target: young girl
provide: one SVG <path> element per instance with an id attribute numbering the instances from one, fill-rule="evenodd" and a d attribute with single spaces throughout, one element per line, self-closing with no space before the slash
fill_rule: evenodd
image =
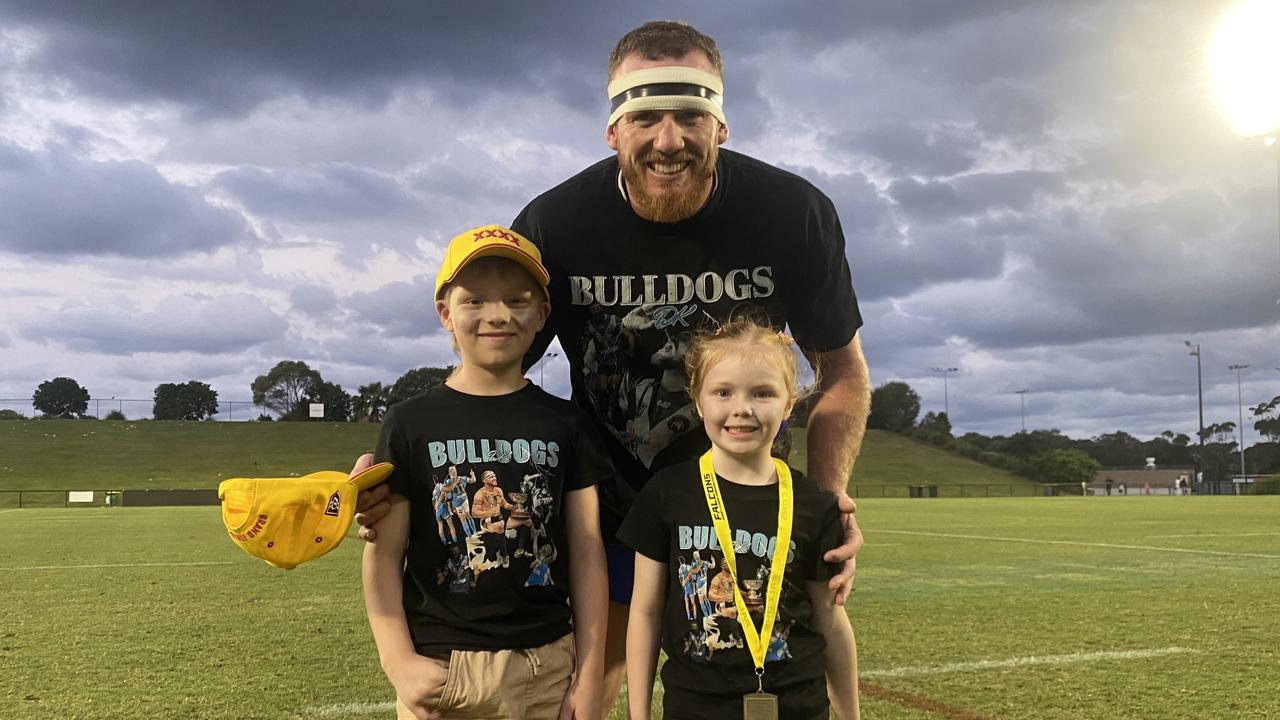
<path id="1" fill-rule="evenodd" d="M 659 639 L 668 659 L 662 670 L 665 719 L 733 717 L 740 705 L 746 718 L 827 718 L 831 705 L 840 719 L 855 720 L 858 715 L 853 636 L 845 611 L 833 605 L 826 581 L 840 570 L 823 562 L 823 552 L 842 544 L 843 532 L 835 497 L 771 457 L 770 449 L 782 423 L 797 402 L 796 367 L 790 339 L 750 319 L 739 319 L 694 342 L 685 358 L 692 396 L 713 447 L 697 462 L 678 464 L 658 472 L 641 492 L 617 536 L 637 552 L 627 645 L 627 674 L 630 718 L 649 719 Z"/>

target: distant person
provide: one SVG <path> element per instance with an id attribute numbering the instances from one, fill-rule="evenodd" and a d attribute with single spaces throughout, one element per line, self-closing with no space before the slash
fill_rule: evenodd
<path id="1" fill-rule="evenodd" d="M 1148 480 L 1144 484 L 1144 495 L 1152 495 L 1152 489 Z"/>
<path id="2" fill-rule="evenodd" d="M 1110 477 L 1106 477 L 1104 482 L 1106 495 L 1109 496 L 1111 495 L 1113 481 Z"/>
<path id="3" fill-rule="evenodd" d="M 822 560 L 826 551 L 842 542 L 842 523 L 835 496 L 770 455 L 780 424 L 797 402 L 796 367 L 791 341 L 768 326 L 737 318 L 714 332 L 695 339 L 685 360 L 691 393 L 712 447 L 698 459 L 663 468 L 644 486 L 617 535 L 636 552 L 626 657 L 630 718 L 650 718 L 659 645 L 668 657 L 662 669 L 664 718 L 713 718 L 734 715 L 745 701 L 774 705 L 772 718 L 826 718 L 831 708 L 841 720 L 859 717 L 852 627 L 845 611 L 830 604 L 827 582 L 840 568 Z M 685 587 L 692 572 L 677 563 L 692 541 L 694 562 L 706 569 L 721 567 L 705 595 L 699 590 L 700 614 L 690 615 Z"/>
<path id="4" fill-rule="evenodd" d="M 1118 495 L 1127 495 L 1127 484 L 1123 480 L 1118 483 Z"/>
<path id="5" fill-rule="evenodd" d="M 462 360 L 444 384 L 391 407 L 383 421 L 375 458 L 394 463 L 389 513 L 379 522 L 376 540 L 365 545 L 363 582 L 367 613 L 382 665 L 397 694 L 397 719 L 462 717 L 599 720 L 602 687 L 607 587 L 596 484 L 611 479 L 614 471 L 588 416 L 570 402 L 551 396 L 524 378 L 520 362 L 548 316 L 547 275 L 536 246 L 508 229 L 489 226 L 465 232 L 451 241 L 436 279 L 435 308 Z M 439 508 L 446 502 L 462 510 L 462 527 L 444 524 Z M 508 521 L 532 528 L 530 533 L 510 533 L 501 522 L 504 512 Z M 554 500 L 528 509 L 521 504 L 539 493 Z M 484 484 L 470 497 L 478 469 Z M 441 486 L 453 499 L 441 500 Z"/>

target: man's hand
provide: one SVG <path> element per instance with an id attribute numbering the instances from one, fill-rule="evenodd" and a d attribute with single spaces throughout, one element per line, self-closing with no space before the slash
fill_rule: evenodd
<path id="1" fill-rule="evenodd" d="M 388 675 L 399 698 L 419 720 L 435 720 L 441 716 L 440 707 L 443 691 L 448 675 L 448 663 L 419 655 L 415 655 L 395 663 L 389 669 Z"/>
<path id="2" fill-rule="evenodd" d="M 827 552 L 823 557 L 826 562 L 843 564 L 842 570 L 829 581 L 828 587 L 834 594 L 833 601 L 836 606 L 843 606 L 852 592 L 856 565 L 856 556 L 865 542 L 854 515 L 857 505 L 845 492 L 838 492 L 836 496 L 839 509 L 843 514 L 845 530 L 845 543 Z"/>
<path id="3" fill-rule="evenodd" d="M 359 526 L 358 537 L 366 541 L 373 541 L 376 537 L 375 525 L 390 512 L 391 506 L 387 501 L 390 495 L 390 488 L 385 482 L 367 490 L 362 490 L 358 493 L 355 520 Z M 370 453 L 365 453 L 358 458 L 350 474 L 353 477 L 373 465 L 374 456 Z"/>

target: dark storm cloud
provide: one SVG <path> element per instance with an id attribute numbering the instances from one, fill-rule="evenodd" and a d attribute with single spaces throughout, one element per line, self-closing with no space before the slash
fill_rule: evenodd
<path id="1" fill-rule="evenodd" d="M 373 325 L 390 338 L 419 338 L 443 332 L 434 308 L 434 278 L 421 276 L 412 282 L 391 282 L 371 292 L 356 292 L 343 303 L 351 309 L 359 320 Z"/>
<path id="2" fill-rule="evenodd" d="M 191 252 L 209 250 L 248 238 L 249 234 L 242 218 L 233 212 L 210 205 L 197 190 L 170 183 L 151 166 L 137 161 L 95 161 L 71 155 L 61 147 L 31 154 L 9 145 L 0 144 L 0 249 L 43 255 L 108 254 L 134 257 L 176 256 Z"/>
<path id="3" fill-rule="evenodd" d="M 253 214 L 287 221 L 341 223 L 370 219 L 381 219 L 407 214 L 416 202 L 395 179 L 372 171 L 347 165 L 321 165 L 312 167 L 271 170 L 247 167 L 221 172 L 211 184 L 229 195 Z"/>
<path id="4" fill-rule="evenodd" d="M 47 39 L 28 64 L 38 71 L 69 80 L 82 92 L 123 101 L 171 100 L 205 113 L 239 113 L 269 98 L 296 93 L 318 96 L 358 96 L 376 104 L 385 100 L 394 86 L 412 76 L 448 80 L 457 96 L 469 95 L 478 84 L 585 99 L 584 92 L 599 85 L 582 81 L 579 67 L 563 72 L 583 58 L 590 58 L 603 78 L 603 60 L 616 34 L 609 15 L 559 3 L 553 11 L 534 3 L 504 4 L 479 13 L 472 6 L 434 3 L 379 3 L 375 7 L 341 2 L 287 1 L 249 4 L 217 2 L 155 3 L 127 0 L 109 3 L 7 3 L 4 13 L 14 23 L 35 29 Z"/>
<path id="5" fill-rule="evenodd" d="M 1027 170 L 1004 173 L 979 173 L 963 176 L 947 181 L 919 181 L 913 178 L 902 178 L 891 183 L 888 192 L 910 217 L 933 220 L 968 217 L 1000 210 L 1026 211 L 1038 194 L 1055 192 L 1063 188 L 1063 178 L 1057 173 Z"/>
<path id="6" fill-rule="evenodd" d="M 979 131 L 988 136 L 1001 136 L 1024 140 L 1036 140 L 1044 133 L 1053 115 L 1052 104 L 1035 91 L 996 78 L 980 90 L 974 116 Z"/>
<path id="7" fill-rule="evenodd" d="M 909 175 L 951 175 L 963 172 L 973 167 L 981 143 L 980 139 L 970 132 L 944 126 L 924 126 L 902 122 L 890 122 L 876 125 L 867 129 L 843 133 L 834 142 L 844 150 L 877 159 L 885 163 L 890 173 L 896 176 Z"/>
<path id="8" fill-rule="evenodd" d="M 289 297 L 292 307 L 305 315 L 316 317 L 327 315 L 336 309 L 337 302 L 335 293 L 328 288 L 310 284 L 301 284 L 293 287 L 290 291 Z"/>
<path id="9" fill-rule="evenodd" d="M 169 100 L 208 114 L 241 114 L 269 98 L 296 93 L 325 97 L 362 97 L 372 104 L 385 101 L 395 86 L 411 78 L 445 83 L 459 100 L 475 92 L 475 87 L 549 95 L 580 111 L 602 107 L 605 60 L 616 39 L 644 21 L 671 17 L 688 21 L 719 40 L 729 65 L 759 50 L 762 29 L 807 55 L 851 37 L 931 31 L 1000 14 L 1012 2 L 958 3 L 936 0 L 914 3 L 852 3 L 829 1 L 797 8 L 761 1 L 720 6 L 660 3 L 612 7 L 608 13 L 583 0 L 557 3 L 553 8 L 535 3 L 502 4 L 479 12 L 471 5 L 385 1 L 373 7 L 352 3 L 287 0 L 247 5 L 214 1 L 169 3 L 118 0 L 114 2 L 4 2 L 0 8 L 14 26 L 32 28 L 46 39 L 27 64 L 36 71 L 68 80 L 81 92 L 124 101 Z"/>
<path id="10" fill-rule="evenodd" d="M 412 171 L 405 182 L 416 191 L 438 198 L 447 198 L 457 202 L 472 204 L 483 198 L 487 203 L 520 208 L 544 188 L 534 186 L 513 167 L 508 166 L 498 159 L 476 148 L 457 146 L 446 156 L 433 159 Z"/>
<path id="11" fill-rule="evenodd" d="M 78 306 L 65 308 L 23 324 L 22 333 L 29 340 L 53 343 L 79 351 L 121 355 L 144 352 L 177 352 L 188 351 L 206 354 L 239 352 L 283 336 L 289 325 L 254 296 L 240 294 L 214 298 L 172 297 L 162 301 L 157 310 L 139 313 L 126 308 Z"/>
<path id="12" fill-rule="evenodd" d="M 1275 326 L 1277 260 L 1274 243 L 1259 243 L 1255 238 L 1275 235 L 1274 220 L 1259 209 L 1275 201 L 1250 193 L 1232 197 L 1204 188 L 1172 193 L 1158 200 L 1116 206 L 1088 215 L 1069 209 L 1042 215 L 1010 241 L 1010 268 L 1003 276 L 983 282 L 975 277 L 962 286 L 927 288 L 900 303 L 908 316 L 930 318 L 933 326 L 985 348 L 1002 351 L 1025 346 L 1058 347 L 1086 342 L 1212 331 L 1236 331 L 1233 343 L 1240 344 L 1240 330 Z"/>
<path id="13" fill-rule="evenodd" d="M 813 51 L 829 44 L 845 42 L 852 38 L 887 38 L 890 42 L 897 36 L 934 32 L 962 23 L 986 20 L 1002 13 L 1009 8 L 1024 5 L 1024 0 L 991 0 L 979 3 L 944 0 L 915 0 L 911 2 L 848 2 L 844 0 L 822 0 L 798 6 L 763 0 L 728 4 L 733 10 L 726 11 L 724 6 L 704 8 L 706 25 L 719 24 L 718 33 L 705 27 L 700 28 L 716 36 L 721 44 L 742 52 L 759 45 L 761 32 L 777 35 L 797 49 Z M 690 10 L 673 14 L 699 25 L 699 19 L 690 16 L 696 6 L 690 6 Z"/>
<path id="14" fill-rule="evenodd" d="M 909 226 L 892 199 L 881 193 L 869 179 L 861 173 L 829 175 L 807 168 L 794 168 L 796 172 L 806 177 L 831 198 L 839 214 L 846 241 L 846 251 L 860 301 L 871 301 L 889 296 L 902 297 L 931 284 L 992 277 L 1000 273 L 1007 245 L 996 230 L 952 215 L 944 215 L 937 222 L 917 223 Z M 962 202 L 948 184 L 946 194 L 959 206 Z"/>

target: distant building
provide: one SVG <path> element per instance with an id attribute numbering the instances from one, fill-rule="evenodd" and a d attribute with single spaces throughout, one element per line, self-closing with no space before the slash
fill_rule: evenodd
<path id="1" fill-rule="evenodd" d="M 1092 494 L 1105 494 L 1106 479 L 1110 478 L 1114 487 L 1118 487 L 1122 482 L 1126 487 L 1129 495 L 1141 494 L 1146 484 L 1160 494 L 1168 494 L 1175 486 L 1175 481 L 1180 479 L 1187 483 L 1195 478 L 1195 471 L 1193 467 L 1151 467 L 1155 463 L 1149 463 L 1149 468 L 1107 469 L 1100 470 L 1088 484 Z"/>

